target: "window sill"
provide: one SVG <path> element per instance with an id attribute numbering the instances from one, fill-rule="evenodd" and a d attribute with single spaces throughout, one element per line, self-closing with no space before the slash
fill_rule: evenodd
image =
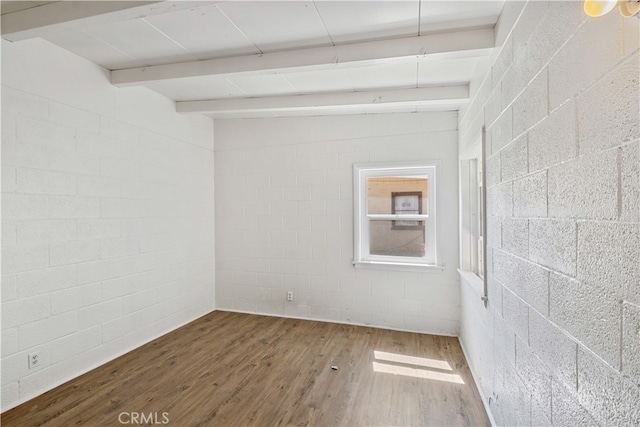
<path id="1" fill-rule="evenodd" d="M 401 270 L 406 271 L 429 273 L 439 273 L 444 271 L 444 266 L 428 264 L 395 262 L 375 261 L 352 261 L 355 268 L 387 269 Z"/>
<path id="2" fill-rule="evenodd" d="M 484 281 L 478 276 L 474 272 L 458 269 L 458 272 L 463 282 L 467 283 L 479 296 L 482 296 L 484 287 Z"/>

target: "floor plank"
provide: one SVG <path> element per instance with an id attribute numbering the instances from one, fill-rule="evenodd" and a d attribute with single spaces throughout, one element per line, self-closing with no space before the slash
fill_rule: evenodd
<path id="1" fill-rule="evenodd" d="M 414 426 L 486 426 L 490 424 L 456 338 L 435 336 L 339 324 L 216 311 L 3 414 L 0 419 L 3 426 L 60 426 L 65 425 L 120 426 L 119 417 L 122 413 L 141 413 L 159 423 L 169 419 L 168 426 L 370 426 L 391 425 Z M 130 415 L 125 414 L 120 420 L 130 420 Z"/>

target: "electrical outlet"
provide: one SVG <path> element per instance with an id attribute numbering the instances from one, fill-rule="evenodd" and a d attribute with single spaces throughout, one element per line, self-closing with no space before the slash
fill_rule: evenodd
<path id="1" fill-rule="evenodd" d="M 38 366 L 40 362 L 40 352 L 35 352 L 28 355 L 28 364 L 29 370 Z"/>
<path id="2" fill-rule="evenodd" d="M 286 297 L 287 301 L 293 301 L 294 299 L 294 295 L 293 291 L 288 291 Z"/>

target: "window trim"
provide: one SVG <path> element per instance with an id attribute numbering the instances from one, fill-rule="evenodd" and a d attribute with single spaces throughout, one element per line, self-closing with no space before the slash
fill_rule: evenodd
<path id="1" fill-rule="evenodd" d="M 478 288 L 482 294 L 481 298 L 487 307 L 488 295 L 486 278 L 487 274 L 487 243 L 486 238 L 487 228 L 486 205 L 486 134 L 484 126 L 477 136 L 459 156 L 459 209 L 460 263 L 459 273 L 462 279 Z"/>
<path id="2" fill-rule="evenodd" d="M 426 160 L 421 162 L 396 162 L 374 163 L 361 163 L 353 165 L 354 234 L 353 247 L 353 264 L 357 266 L 366 265 L 400 266 L 406 268 L 430 268 L 443 269 L 438 264 L 437 225 L 436 213 L 437 187 L 437 178 L 442 161 L 436 160 Z M 382 215 L 375 215 L 367 214 L 367 178 L 378 176 L 401 176 L 404 175 L 427 175 L 429 179 L 427 202 L 429 206 L 429 214 L 413 215 L 402 215 L 398 214 Z M 433 249 L 429 251 L 431 255 L 424 261 L 419 261 L 414 257 L 409 257 L 374 255 L 369 254 L 369 233 L 365 229 L 372 217 L 378 220 L 410 219 L 425 220 L 426 245 Z"/>

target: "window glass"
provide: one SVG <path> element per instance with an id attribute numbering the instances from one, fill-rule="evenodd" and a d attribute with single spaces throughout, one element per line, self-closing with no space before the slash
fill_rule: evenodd
<path id="1" fill-rule="evenodd" d="M 354 193 L 356 210 L 354 220 L 355 230 L 354 263 L 389 263 L 425 265 L 432 265 L 436 263 L 435 213 L 435 165 L 410 165 L 406 164 L 395 167 L 390 165 L 355 165 L 354 170 Z"/>
<path id="2" fill-rule="evenodd" d="M 370 221 L 370 254 L 377 255 L 421 258 L 425 256 L 425 221 L 406 221 L 417 225 L 404 229 L 399 229 L 392 224 L 399 221 L 384 220 Z"/>
<path id="3" fill-rule="evenodd" d="M 389 214 L 396 213 L 426 214 L 428 211 L 428 200 L 424 204 L 423 199 L 428 199 L 428 179 L 423 177 L 403 177 L 384 176 L 380 177 L 371 177 L 367 178 L 367 212 L 370 214 Z"/>

